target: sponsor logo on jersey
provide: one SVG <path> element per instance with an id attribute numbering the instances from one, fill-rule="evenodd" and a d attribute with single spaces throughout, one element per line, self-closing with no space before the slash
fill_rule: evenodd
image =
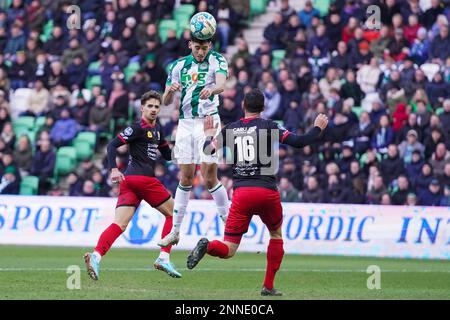
<path id="1" fill-rule="evenodd" d="M 254 126 L 250 127 L 247 127 L 233 128 L 233 134 L 251 134 L 256 131 L 257 127 L 258 126 Z"/>
<path id="2" fill-rule="evenodd" d="M 183 87 L 188 87 L 193 85 L 204 86 L 206 83 L 207 73 L 205 72 L 195 72 L 191 75 L 186 73 L 185 75 L 184 72 L 181 76 L 181 83 Z"/>
<path id="3" fill-rule="evenodd" d="M 148 131 L 147 134 L 148 138 L 153 138 L 152 132 L 150 131 Z"/>

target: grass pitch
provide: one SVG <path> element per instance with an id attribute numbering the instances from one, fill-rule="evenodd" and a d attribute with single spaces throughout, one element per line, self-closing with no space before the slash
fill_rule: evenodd
<path id="1" fill-rule="evenodd" d="M 153 269 L 152 265 L 159 252 L 139 249 L 112 249 L 102 261 L 100 280 L 94 283 L 87 275 L 82 257 L 89 249 L 71 248 L 0 246 L 0 299 L 177 299 L 221 299 L 225 300 L 252 299 L 268 299 L 259 295 L 265 272 L 266 254 L 246 253 L 238 253 L 232 260 L 222 260 L 206 256 L 194 270 L 186 270 L 186 251 L 173 251 L 172 260 L 183 275 L 183 279 L 173 279 L 162 272 Z M 276 287 L 285 293 L 281 299 L 450 299 L 450 261 L 409 260 L 349 257 L 286 255 L 276 280 Z M 370 265 L 378 265 L 381 269 L 381 290 L 368 290 L 366 281 L 370 275 L 365 272 Z M 78 265 L 81 270 L 81 289 L 68 290 L 66 283 L 71 274 L 65 273 L 69 265 Z"/>

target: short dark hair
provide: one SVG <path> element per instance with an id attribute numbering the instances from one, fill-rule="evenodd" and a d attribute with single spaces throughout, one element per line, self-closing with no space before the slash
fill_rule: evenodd
<path id="1" fill-rule="evenodd" d="M 162 103 L 162 98 L 160 93 L 156 91 L 152 90 L 150 90 L 143 94 L 141 98 L 141 104 L 142 106 L 145 105 L 146 102 L 151 99 L 155 99 Z"/>
<path id="2" fill-rule="evenodd" d="M 265 106 L 264 99 L 265 101 L 264 95 L 260 89 L 255 88 L 245 94 L 244 99 L 244 107 L 246 111 L 254 113 L 258 113 L 263 111 L 264 109 L 264 104 Z"/>
<path id="3" fill-rule="evenodd" d="M 198 38 L 194 36 L 195 35 L 191 33 L 190 36 L 190 41 L 195 42 L 201 44 L 211 43 L 213 39 L 214 38 L 205 39 L 203 40 Z"/>

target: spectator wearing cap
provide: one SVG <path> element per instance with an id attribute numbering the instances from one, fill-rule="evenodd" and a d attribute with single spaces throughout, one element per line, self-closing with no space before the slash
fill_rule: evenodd
<path id="1" fill-rule="evenodd" d="M 323 203 L 324 201 L 324 195 L 323 191 L 319 186 L 317 179 L 315 176 L 310 176 L 307 181 L 306 188 L 303 190 L 300 201 L 306 203 Z"/>
<path id="2" fill-rule="evenodd" d="M 411 162 L 412 156 L 413 151 L 416 150 L 420 151 L 421 155 L 424 155 L 425 149 L 425 148 L 422 143 L 419 142 L 417 132 L 414 130 L 409 130 L 407 134 L 406 140 L 403 141 L 398 147 L 400 156 L 407 165 Z"/>
<path id="3" fill-rule="evenodd" d="M 15 166 L 9 165 L 3 170 L 0 179 L 0 194 L 19 194 L 20 184 L 20 177 L 18 173 L 17 169 Z M 11 157 L 12 158 L 10 155 L 4 154 L 3 158 Z"/>
<path id="4" fill-rule="evenodd" d="M 54 145 L 58 147 L 70 145 L 70 144 L 77 134 L 79 129 L 79 125 L 74 119 L 70 118 L 70 113 L 68 109 L 62 109 L 60 119 L 56 121 L 52 129 L 51 128 L 50 136 Z"/>
<path id="5" fill-rule="evenodd" d="M 419 197 L 418 204 L 424 206 L 439 206 L 441 203 L 442 198 L 441 191 L 440 193 L 441 189 L 438 179 L 433 179 L 430 183 L 428 188 L 425 190 L 419 193 Z"/>
<path id="6" fill-rule="evenodd" d="M 446 164 L 446 163 L 450 162 L 450 151 L 447 150 L 445 144 L 443 143 L 439 143 L 436 147 L 436 149 L 434 153 L 433 153 L 429 162 L 430 164 L 433 168 L 435 175 L 439 177 L 440 176 L 444 175 L 444 168 Z"/>
<path id="7" fill-rule="evenodd" d="M 397 145 L 391 143 L 388 147 L 387 157 L 381 161 L 380 167 L 380 171 L 383 177 L 383 182 L 384 180 L 385 185 L 389 185 L 394 179 L 405 172 L 405 165 L 403 159 L 399 155 Z"/>
<path id="8" fill-rule="evenodd" d="M 373 55 L 370 50 L 370 46 L 368 41 L 367 40 L 363 40 L 359 43 L 357 51 L 353 52 L 351 58 L 352 66 L 357 69 L 361 68 L 362 66 L 370 63 L 370 59 L 374 56 Z"/>

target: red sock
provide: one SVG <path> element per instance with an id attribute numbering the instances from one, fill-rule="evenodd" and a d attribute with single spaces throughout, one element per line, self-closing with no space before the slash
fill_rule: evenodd
<path id="1" fill-rule="evenodd" d="M 229 252 L 229 249 L 227 245 L 220 241 L 216 240 L 209 242 L 208 246 L 207 253 L 212 256 L 216 256 L 222 258 L 223 258 L 227 256 Z"/>
<path id="2" fill-rule="evenodd" d="M 171 216 L 166 216 L 164 225 L 162 231 L 161 239 L 165 237 L 168 233 L 169 234 L 172 228 L 173 222 L 173 217 Z M 171 244 L 170 246 L 168 246 L 160 249 L 164 252 L 170 253 L 172 246 Z"/>
<path id="3" fill-rule="evenodd" d="M 268 246 L 267 255 L 267 261 L 266 274 L 264 282 L 264 286 L 269 290 L 273 289 L 274 283 L 274 279 L 277 271 L 278 271 L 282 261 L 284 253 L 283 244 L 283 239 L 271 239 Z"/>
<path id="4" fill-rule="evenodd" d="M 102 256 L 103 256 L 107 253 L 114 242 L 122 233 L 122 229 L 116 224 L 114 223 L 104 230 L 99 239 L 96 247 L 95 250 L 97 252 Z"/>

